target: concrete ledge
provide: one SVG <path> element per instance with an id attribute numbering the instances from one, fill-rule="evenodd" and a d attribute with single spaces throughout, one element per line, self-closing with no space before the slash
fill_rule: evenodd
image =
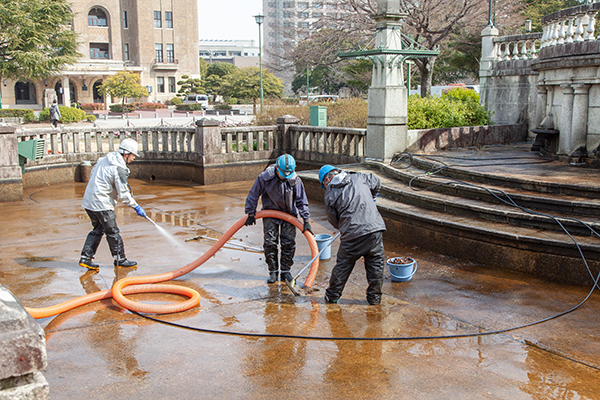
<path id="1" fill-rule="evenodd" d="M 6 289 L 0 284 L 0 399 L 47 399 L 49 392 L 48 384 L 40 371 L 46 368 L 47 362 L 44 331 L 41 327 L 25 310 L 18 300 Z"/>

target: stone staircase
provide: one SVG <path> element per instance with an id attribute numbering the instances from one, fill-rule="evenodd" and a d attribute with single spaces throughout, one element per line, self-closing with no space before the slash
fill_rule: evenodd
<path id="1" fill-rule="evenodd" d="M 530 164 L 490 165 L 486 168 L 471 168 L 463 157 L 456 165 L 448 165 L 448 152 L 439 160 L 426 155 L 408 155 L 394 164 L 368 161 L 363 165 L 349 165 L 342 168 L 376 174 L 382 181 L 381 195 L 376 202 L 386 221 L 386 239 L 419 246 L 430 250 L 494 267 L 508 269 L 566 282 L 590 285 L 600 270 L 600 240 L 591 230 L 600 231 L 600 182 L 596 183 L 599 170 L 583 169 L 554 162 L 548 162 L 529 152 L 529 146 L 510 149 L 515 159 L 524 157 L 537 162 Z M 318 184 L 317 171 L 301 172 L 310 197 L 322 200 L 323 189 L 315 190 L 311 187 Z M 470 159 L 490 163 L 499 156 L 493 152 L 482 157 Z M 582 259 L 580 250 L 584 255 L 590 271 Z"/>

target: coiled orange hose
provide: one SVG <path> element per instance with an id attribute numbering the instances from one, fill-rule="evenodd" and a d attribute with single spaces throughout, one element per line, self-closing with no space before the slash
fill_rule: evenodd
<path id="1" fill-rule="evenodd" d="M 244 226 L 247 217 L 245 216 L 234 223 L 210 249 L 200 257 L 191 263 L 175 271 L 154 275 L 134 277 L 129 277 L 119 280 L 111 289 L 90 294 L 73 299 L 57 305 L 45 308 L 24 308 L 36 319 L 53 316 L 95 301 L 112 298 L 120 305 L 128 310 L 146 313 L 160 314 L 173 313 L 188 310 L 199 304 L 201 296 L 195 290 L 181 286 L 162 284 L 158 285 L 153 283 L 163 282 L 177 278 L 190 272 L 201 265 L 209 259 L 240 229 Z M 160 305 L 145 304 L 133 301 L 124 296 L 139 293 L 167 293 L 183 295 L 189 298 L 185 301 L 174 304 Z M 304 225 L 296 218 L 286 213 L 273 210 L 263 210 L 256 213 L 256 219 L 265 218 L 277 218 L 289 222 L 302 231 Z M 305 287 L 312 287 L 318 270 L 319 260 L 317 257 L 312 264 L 304 284 Z M 309 243 L 313 259 L 318 253 L 318 247 L 313 235 L 307 231 L 303 234 Z"/>

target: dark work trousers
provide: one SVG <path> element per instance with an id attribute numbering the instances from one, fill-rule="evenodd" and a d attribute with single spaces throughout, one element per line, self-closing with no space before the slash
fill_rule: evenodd
<path id="1" fill-rule="evenodd" d="M 85 209 L 91 220 L 93 230 L 89 232 L 82 250 L 81 255 L 90 259 L 94 257 L 103 235 L 106 234 L 106 237 L 112 257 L 121 260 L 126 259 L 123 242 L 119 229 L 116 223 L 116 215 L 114 210 L 95 211 Z"/>
<path id="2" fill-rule="evenodd" d="M 385 255 L 382 238 L 382 232 L 378 231 L 354 239 L 341 241 L 337 254 L 337 259 L 331 275 L 329 286 L 326 291 L 327 297 L 332 300 L 339 299 L 350 276 L 357 261 L 362 257 L 364 257 L 366 276 L 368 284 L 366 296 L 369 303 L 381 301 Z"/>
<path id="3" fill-rule="evenodd" d="M 281 249 L 280 263 L 282 272 L 290 271 L 295 253 L 296 243 L 295 244 L 296 228 L 293 224 L 281 220 L 270 218 L 263 218 L 264 245 L 263 245 L 266 262 L 270 273 L 278 271 L 278 246 L 280 243 Z"/>

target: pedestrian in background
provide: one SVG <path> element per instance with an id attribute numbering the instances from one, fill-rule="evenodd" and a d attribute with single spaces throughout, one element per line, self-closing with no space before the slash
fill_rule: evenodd
<path id="1" fill-rule="evenodd" d="M 128 183 L 129 170 L 126 165 L 133 161 L 138 154 L 138 145 L 135 140 L 128 138 L 121 141 L 119 149 L 99 159 L 91 172 L 90 179 L 83 198 L 82 205 L 86 211 L 91 221 L 93 229 L 88 235 L 82 250 L 79 265 L 92 270 L 98 270 L 100 266 L 92 261 L 102 238 L 105 234 L 115 267 L 136 267 L 137 263 L 126 258 L 123 241 L 116 223 L 116 215 L 114 211 L 116 200 L 120 199 L 124 204 L 135 209 L 139 216 L 147 218 L 145 211 L 135 201 L 129 190 Z"/>
<path id="2" fill-rule="evenodd" d="M 56 128 L 61 117 L 61 115 L 57 102 L 57 100 L 54 100 L 52 105 L 51 105 L 49 109 L 53 127 Z"/>
<path id="3" fill-rule="evenodd" d="M 364 258 L 367 282 L 366 298 L 370 305 L 377 305 L 381 302 L 385 254 L 383 244 L 382 234 L 386 229 L 385 224 L 375 204 L 375 200 L 380 190 L 380 180 L 375 175 L 342 170 L 330 165 L 324 165 L 319 172 L 319 180 L 326 191 L 324 199 L 328 220 L 341 234 L 341 241 L 337 254 L 336 261 L 325 296 L 325 302 L 330 303 L 337 303 L 352 272 L 356 262 L 362 257 Z"/>
<path id="4" fill-rule="evenodd" d="M 270 166 L 257 177 L 246 199 L 245 206 L 245 212 L 248 216 L 245 225 L 247 226 L 256 224 L 255 215 L 259 198 L 262 200 L 262 209 L 282 211 L 296 217 L 301 216 L 304 222 L 303 233 L 307 230 L 312 233 L 309 218 L 308 202 L 302 180 L 295 174 L 296 162 L 291 155 L 285 154 L 277 158 L 276 164 Z M 268 266 L 269 276 L 267 283 L 271 284 L 277 282 L 279 269 L 281 272 L 280 281 L 292 281 L 293 277 L 290 272 L 296 247 L 296 226 L 286 221 L 275 218 L 263 218 L 264 248 L 265 259 Z M 280 260 L 278 260 L 278 244 L 281 248 Z"/>

